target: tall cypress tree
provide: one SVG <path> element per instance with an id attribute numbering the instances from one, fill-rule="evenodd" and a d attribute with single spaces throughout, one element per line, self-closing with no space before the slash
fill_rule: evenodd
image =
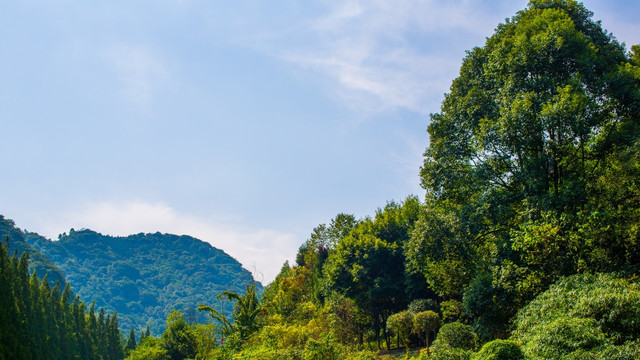
<path id="1" fill-rule="evenodd" d="M 0 248 L 0 289 L 3 289 L 0 292 L 0 352 L 6 359 L 17 358 L 16 350 L 18 349 L 16 333 L 10 329 L 16 329 L 18 325 L 16 306 L 13 294 L 13 280 L 12 261 L 7 252 L 8 244 L 8 235 Z"/>
<path id="2" fill-rule="evenodd" d="M 45 358 L 45 353 L 43 350 L 43 343 L 42 338 L 45 333 L 42 297 L 40 290 L 41 283 L 37 276 L 35 271 L 33 271 L 30 281 L 30 293 L 32 297 L 32 313 L 31 334 L 32 340 L 34 338 L 32 352 L 34 360 L 35 359 Z"/>
<path id="3" fill-rule="evenodd" d="M 134 350 L 137 345 L 136 342 L 136 337 L 134 329 L 132 328 L 130 332 L 129 336 L 125 344 L 124 351 L 125 355 L 128 355 L 130 351 Z"/>
<path id="4" fill-rule="evenodd" d="M 15 330 L 18 340 L 18 350 L 20 358 L 29 359 L 33 358 L 32 350 L 34 339 L 30 336 L 30 332 L 32 316 L 32 304 L 29 283 L 28 267 L 29 255 L 26 251 L 20 257 L 17 266 L 13 285 L 14 289 L 14 295 L 18 314 L 18 326 Z"/>
<path id="5" fill-rule="evenodd" d="M 13 360 L 28 359 L 73 359 L 120 360 L 124 358 L 121 334 L 118 328 L 117 315 L 105 317 L 104 308 L 100 312 L 100 319 L 96 320 L 93 303 L 87 316 L 85 312 L 85 305 L 77 296 L 72 300 L 72 292 L 68 283 L 61 294 L 60 282 L 56 282 L 54 289 L 50 288 L 46 273 L 42 281 L 37 278 L 35 271 L 29 276 L 28 262 L 29 256 L 27 252 L 23 253 L 19 260 L 16 252 L 10 257 L 8 253 L 8 239 L 0 245 L 0 360 L 9 359 Z"/>

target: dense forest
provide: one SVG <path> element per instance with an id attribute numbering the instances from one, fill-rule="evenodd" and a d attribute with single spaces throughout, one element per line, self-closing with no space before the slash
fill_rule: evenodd
<path id="1" fill-rule="evenodd" d="M 48 258 L 61 269 L 82 299 L 96 301 L 96 305 L 113 312 L 117 311 L 123 329 L 135 328 L 140 331 L 148 326 L 154 335 L 161 333 L 165 325 L 165 317 L 174 309 L 182 311 L 191 322 L 200 322 L 205 319 L 196 310 L 198 305 L 211 299 L 224 290 L 241 292 L 247 284 L 253 283 L 253 277 L 239 262 L 224 252 L 203 241 L 191 237 L 157 233 L 153 234 L 138 234 L 125 237 L 111 237 L 89 230 L 71 230 L 66 234 L 62 234 L 56 242 L 29 231 L 24 234 L 25 241 Z M 262 285 L 256 284 L 261 291 Z"/>
<path id="2" fill-rule="evenodd" d="M 145 333 L 141 341 L 131 329 L 123 355 L 128 359 L 393 359 L 635 359 L 640 358 L 640 94 L 640 45 L 631 46 L 631 53 L 592 18 L 593 14 L 580 3 L 570 0 L 530 0 L 528 7 L 506 20 L 484 44 L 467 52 L 458 75 L 445 96 L 439 113 L 432 114 L 428 127 L 430 142 L 419 174 L 425 197 L 410 196 L 399 202 L 391 201 L 363 220 L 342 212 L 326 224 L 318 225 L 299 249 L 294 263 L 285 263 L 274 281 L 261 290 L 255 283 L 241 289 L 230 288 L 204 300 L 197 309 L 210 320 L 205 324 L 193 323 L 181 310 L 168 313 L 165 330 L 158 338 Z M 14 308 L 23 298 L 18 295 L 9 300 Z"/>
<path id="3" fill-rule="evenodd" d="M 79 296 L 74 296 L 68 282 L 62 290 L 59 281 L 51 288 L 46 274 L 41 282 L 35 271 L 29 276 L 29 253 L 25 252 L 18 258 L 16 253 L 9 255 L 8 250 L 8 235 L 0 247 L 0 325 L 0 359 L 14 360 L 23 359 L 86 359 L 119 360 L 124 357 L 122 339 L 122 335 L 119 329 L 117 314 L 105 314 L 104 308 L 96 315 L 94 302 L 87 310 L 85 303 L 81 301 Z"/>
<path id="4" fill-rule="evenodd" d="M 25 252 L 29 254 L 28 261 L 29 268 L 37 273 L 40 279 L 46 274 L 51 287 L 58 281 L 63 288 L 66 284 L 66 279 L 64 274 L 61 269 L 57 266 L 46 256 L 34 248 L 26 241 L 24 232 L 17 227 L 14 222 L 0 215 L 0 239 L 7 237 L 9 244 L 8 251 L 12 254 L 15 250 L 20 257 Z"/>

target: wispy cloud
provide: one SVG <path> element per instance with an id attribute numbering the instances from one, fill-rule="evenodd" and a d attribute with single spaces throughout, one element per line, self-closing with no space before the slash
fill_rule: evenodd
<path id="1" fill-rule="evenodd" d="M 166 82 L 169 77 L 169 72 L 159 55 L 155 53 L 150 49 L 144 46 L 117 45 L 110 48 L 105 52 L 105 58 L 114 71 L 120 85 L 119 91 L 121 98 L 143 112 L 147 110 L 152 103 L 154 95 L 158 87 L 162 86 Z"/>
<path id="2" fill-rule="evenodd" d="M 60 212 L 55 218 L 51 218 L 36 226 L 45 236 L 56 239 L 57 235 L 72 228 L 78 229 L 87 228 L 109 235 L 122 236 L 139 233 L 153 233 L 158 232 L 192 236 L 209 243 L 233 256 L 248 270 L 252 272 L 257 280 L 267 283 L 273 280 L 286 260 L 292 260 L 299 241 L 294 235 L 269 229 L 249 230 L 238 228 L 232 224 L 180 213 L 168 205 L 134 201 L 132 202 L 107 202 L 89 203 L 78 209 Z"/>
<path id="3" fill-rule="evenodd" d="M 300 36 L 306 40 L 295 43 L 299 45 L 279 49 L 277 54 L 285 60 L 302 68 L 315 72 L 330 80 L 330 91 L 341 100 L 360 111 L 378 112 L 396 108 L 402 108 L 422 113 L 435 112 L 452 79 L 456 75 L 465 50 L 480 43 L 469 43 L 469 37 L 481 42 L 502 19 L 496 17 L 483 1 L 480 5 L 470 1 L 365 1 L 351 0 L 330 6 L 327 12 L 318 18 L 307 20 L 299 34 L 287 34 L 293 37 Z"/>

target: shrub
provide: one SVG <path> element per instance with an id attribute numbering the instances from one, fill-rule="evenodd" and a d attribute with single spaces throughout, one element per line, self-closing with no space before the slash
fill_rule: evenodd
<path id="1" fill-rule="evenodd" d="M 405 344 L 408 346 L 409 335 L 410 335 L 414 326 L 413 321 L 413 314 L 408 311 L 403 311 L 392 315 L 388 317 L 386 325 L 388 330 L 393 333 L 396 334 L 398 347 L 400 343 L 400 339 L 403 339 Z"/>
<path id="2" fill-rule="evenodd" d="M 305 360 L 338 360 L 340 353 L 339 348 L 331 336 L 326 336 L 319 340 L 311 338 L 307 341 L 304 351 L 303 355 Z"/>
<path id="3" fill-rule="evenodd" d="M 498 339 L 484 344 L 480 351 L 471 356 L 471 360 L 524 360 L 524 355 L 520 347 L 517 342 L 510 340 L 504 340 Z"/>
<path id="4" fill-rule="evenodd" d="M 440 306 L 432 299 L 415 299 L 409 304 L 407 309 L 411 312 L 415 314 L 426 311 L 432 311 L 440 314 Z"/>
<path id="5" fill-rule="evenodd" d="M 421 335 L 425 337 L 425 343 L 429 348 L 429 337 L 432 331 L 434 331 L 439 327 L 441 323 L 440 318 L 436 312 L 430 311 L 423 311 L 415 314 L 414 319 L 414 325 L 413 329 L 416 334 Z"/>
<path id="6" fill-rule="evenodd" d="M 135 349 L 131 351 L 126 359 L 129 360 L 168 360 L 169 356 L 167 355 L 167 351 L 162 347 L 162 343 L 160 339 L 154 338 L 149 336 L 142 341 L 138 345 Z"/>
<path id="7" fill-rule="evenodd" d="M 450 299 L 452 300 L 443 301 L 440 305 L 442 317 L 442 322 L 448 322 L 457 321 L 462 315 L 464 310 L 463 305 L 460 301 L 454 299 Z"/>
<path id="8" fill-rule="evenodd" d="M 601 358 L 636 359 L 640 354 L 640 342 L 636 339 L 640 338 L 640 290 L 638 285 L 609 274 L 579 274 L 562 279 L 523 308 L 518 313 L 512 338 L 521 342 L 523 351 L 528 358 L 553 358 L 569 356 L 573 358 Z"/>
<path id="9" fill-rule="evenodd" d="M 353 352 L 348 352 L 346 355 L 345 360 L 376 360 L 378 359 L 377 352 L 368 350 L 361 350 L 363 351 Z"/>
<path id="10" fill-rule="evenodd" d="M 536 359 L 549 359 L 554 358 L 558 359 L 567 356 L 590 351 L 596 349 L 605 344 L 606 340 L 605 336 L 600 329 L 596 326 L 594 319 L 575 318 L 561 317 L 549 323 L 543 323 L 535 329 L 532 336 L 526 346 L 528 357 Z"/>
<path id="11" fill-rule="evenodd" d="M 303 358 L 300 350 L 292 349 L 276 349 L 259 346 L 257 347 L 245 349 L 240 352 L 234 353 L 227 357 L 223 356 L 215 357 L 216 360 L 228 359 L 237 360 L 298 360 Z"/>
<path id="12" fill-rule="evenodd" d="M 434 346 L 440 348 L 457 348 L 465 350 L 470 350 L 472 351 L 476 349 L 478 341 L 477 335 L 472 331 L 471 326 L 463 324 L 459 322 L 454 322 L 443 325 L 437 335 Z"/>
<path id="13" fill-rule="evenodd" d="M 304 327 L 299 325 L 287 325 L 281 324 L 279 325 L 271 325 L 263 327 L 260 336 L 261 339 L 264 344 L 273 348 L 283 349 L 286 348 L 303 348 L 308 340 L 309 336 Z"/>
<path id="14" fill-rule="evenodd" d="M 470 360 L 471 354 L 472 356 L 472 351 L 459 348 L 445 347 L 436 347 L 435 349 L 428 352 L 422 351 L 418 359 L 421 360 Z"/>

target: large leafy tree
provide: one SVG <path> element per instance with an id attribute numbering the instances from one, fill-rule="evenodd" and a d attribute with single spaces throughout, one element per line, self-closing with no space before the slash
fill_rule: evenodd
<path id="1" fill-rule="evenodd" d="M 404 276 L 404 258 L 400 247 L 396 244 L 387 242 L 378 238 L 367 232 L 355 231 L 340 241 L 334 251 L 330 255 L 325 270 L 326 277 L 330 288 L 354 300 L 356 305 L 371 317 L 376 338 L 380 347 L 380 332 L 384 327 L 388 316 L 406 306 L 406 299 L 404 293 L 404 285 L 402 280 Z"/>
<path id="2" fill-rule="evenodd" d="M 407 254 L 413 267 L 423 272 L 429 283 L 444 297 L 460 298 L 465 290 L 474 299 L 465 302 L 470 315 L 477 317 L 489 336 L 496 336 L 519 305 L 544 289 L 558 277 L 584 270 L 598 271 L 638 265 L 638 232 L 629 230 L 638 217 L 640 188 L 637 180 L 640 125 L 640 73 L 635 46 L 633 54 L 625 54 L 624 47 L 592 20 L 592 13 L 581 4 L 571 0 L 532 0 L 527 8 L 499 26 L 484 46 L 469 51 L 439 113 L 432 115 L 429 127 L 430 142 L 421 171 L 422 186 L 427 190 L 426 206 L 416 227 Z M 603 229 L 611 229 L 614 236 L 603 236 Z M 622 212 L 618 206 L 622 202 L 629 212 Z M 618 175 L 616 182 L 609 177 Z"/>

